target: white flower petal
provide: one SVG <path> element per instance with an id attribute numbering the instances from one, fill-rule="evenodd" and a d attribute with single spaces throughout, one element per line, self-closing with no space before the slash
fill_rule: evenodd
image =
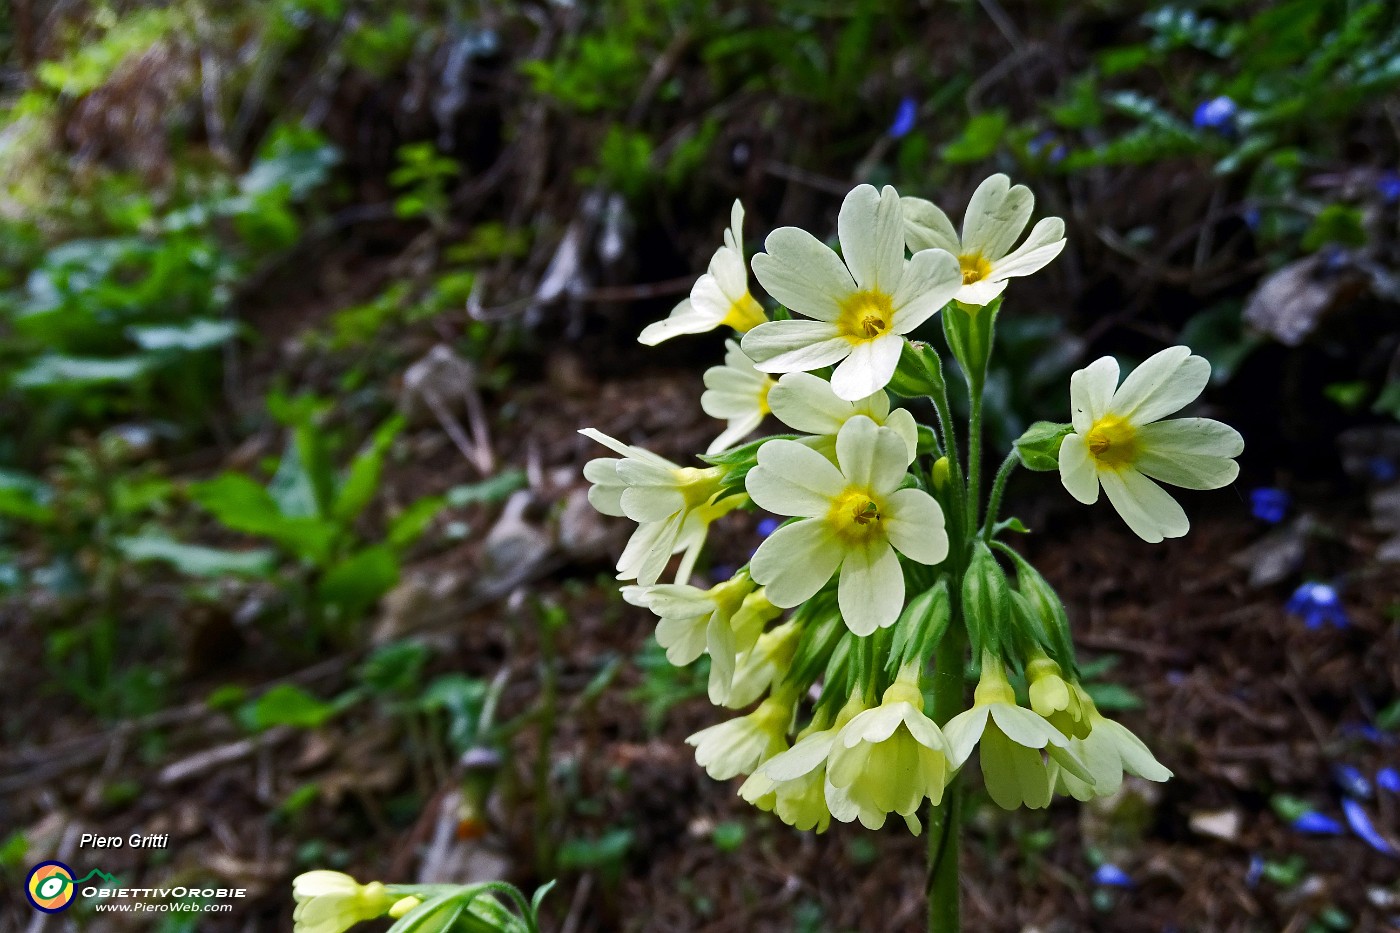
<path id="1" fill-rule="evenodd" d="M 906 703 L 889 703 L 865 710 L 855 716 L 839 733 L 839 746 L 847 749 L 854 748 L 862 742 L 877 744 L 885 741 L 890 738 L 903 722 Z M 840 787 L 850 783 L 839 777 L 835 781 Z"/>
<path id="2" fill-rule="evenodd" d="M 890 626 L 897 620 L 903 608 L 905 587 L 902 570 L 894 551 L 886 542 L 876 540 L 865 547 L 850 549 L 842 562 L 838 590 L 838 605 L 848 628 L 858 636 L 869 635 L 878 628 Z"/>
<path id="3" fill-rule="evenodd" d="M 1064 222 L 1060 217 L 1043 218 L 1038 222 L 1025 242 L 1014 251 L 991 263 L 989 277 L 998 280 L 1029 275 L 1046 266 L 1063 251 L 1066 244 L 1064 236 Z"/>
<path id="4" fill-rule="evenodd" d="M 800 740 L 790 749 L 764 763 L 759 770 L 775 781 L 780 782 L 795 780 L 825 765 L 832 744 L 836 737 L 836 730 L 824 730 L 809 735 Z"/>
<path id="5" fill-rule="evenodd" d="M 1157 761 L 1146 745 L 1128 729 L 1115 721 L 1106 719 L 1099 719 L 1094 722 L 1094 730 L 1106 729 L 1121 760 L 1123 769 L 1144 779 L 1159 782 L 1165 781 L 1172 777 L 1172 772 Z"/>
<path id="6" fill-rule="evenodd" d="M 1058 457 L 1060 476 L 1063 484 L 1073 497 L 1083 504 L 1090 505 L 1097 501 L 1099 493 L 1099 482 L 1097 468 L 1090 454 L 1084 437 L 1079 434 L 1069 434 L 1063 438 Z"/>
<path id="7" fill-rule="evenodd" d="M 1119 365 L 1113 357 L 1104 356 L 1093 362 L 1087 367 L 1072 374 L 1070 384 L 1072 422 L 1076 432 L 1087 435 L 1094 423 L 1103 417 L 1108 411 L 1119 378 Z"/>
<path id="8" fill-rule="evenodd" d="M 960 713 L 943 726 L 943 733 L 948 741 L 951 752 L 951 763 L 954 768 L 959 768 L 966 762 L 983 734 L 989 714 L 989 706 L 979 705 Z"/>
<path id="9" fill-rule="evenodd" d="M 858 287 L 862 290 L 893 294 L 899 286 L 904 263 L 904 229 L 899 197 L 892 186 L 886 186 L 881 193 L 869 184 L 858 186 L 848 193 L 843 201 L 838 217 L 838 235 L 844 259 Z"/>
<path id="10" fill-rule="evenodd" d="M 617 517 L 625 516 L 621 503 L 621 496 L 627 486 L 617 475 L 617 466 L 621 461 L 615 458 L 597 458 L 586 463 L 583 471 L 585 479 L 593 484 L 588 491 L 588 501 L 601 514 Z"/>
<path id="11" fill-rule="evenodd" d="M 748 292 L 747 270 L 742 254 L 735 249 L 726 246 L 718 250 L 712 258 L 708 270 L 708 275 L 714 283 L 716 291 L 725 298 L 723 313 L 727 315 L 730 307 L 735 302 L 743 298 Z M 696 297 L 692 291 L 692 301 Z"/>
<path id="12" fill-rule="evenodd" d="M 980 254 L 991 263 L 1006 255 L 1020 236 L 1033 211 L 1034 198 L 1029 189 L 1022 185 L 1011 186 L 1006 175 L 998 174 L 987 178 L 974 192 L 965 215 L 962 234 L 962 254 Z"/>
<path id="13" fill-rule="evenodd" d="M 751 262 L 754 275 L 770 295 L 790 310 L 821 321 L 834 322 L 840 315 L 840 303 L 857 290 L 849 271 L 836 253 L 805 230 L 794 227 L 781 227 L 771 233 L 764 244 L 767 252 L 755 255 Z"/>
<path id="14" fill-rule="evenodd" d="M 1069 741 L 1045 719 L 1032 711 L 1005 703 L 995 703 L 990 705 L 992 717 L 997 725 L 1010 740 L 1024 747 L 1038 749 L 1043 748 L 1048 744 L 1065 745 Z"/>
<path id="15" fill-rule="evenodd" d="M 823 516 L 830 510 L 832 501 L 845 490 L 847 483 L 841 472 L 819 453 L 799 443 L 782 438 L 765 442 L 758 450 L 758 465 L 747 474 L 746 488 L 750 496 L 759 507 L 779 515 L 807 517 Z"/>
<path id="16" fill-rule="evenodd" d="M 720 320 L 693 305 L 690 298 L 686 298 L 675 307 L 667 318 L 653 323 L 644 328 L 638 339 L 640 343 L 649 346 L 655 346 L 666 340 L 679 335 L 704 333 L 719 326 Z"/>
<path id="17" fill-rule="evenodd" d="M 636 579 L 638 584 L 645 586 L 656 582 L 673 552 L 674 545 L 681 529 L 683 513 L 678 513 L 666 521 L 641 523 L 629 540 L 618 562 L 619 579 Z"/>
<path id="18" fill-rule="evenodd" d="M 850 353 L 851 345 L 838 331 L 834 325 L 819 321 L 788 320 L 765 322 L 745 333 L 741 346 L 744 352 L 753 360 L 760 371 L 772 373 L 779 372 L 808 371 L 830 365 L 844 358 Z"/>
<path id="19" fill-rule="evenodd" d="M 786 425 L 794 430 L 814 434 L 835 434 L 854 411 L 853 404 L 837 397 L 827 381 L 809 373 L 795 372 L 783 375 L 769 393 L 768 402 L 773 414 Z"/>
<path id="20" fill-rule="evenodd" d="M 890 542 L 899 552 L 910 559 L 926 565 L 936 565 L 946 558 L 949 548 L 944 516 L 938 503 L 926 492 L 913 488 L 898 490 L 888 496 L 886 504 L 890 516 L 883 523 Z"/>
<path id="21" fill-rule="evenodd" d="M 962 289 L 962 277 L 957 258 L 944 250 L 924 250 L 915 254 L 906 267 L 900 286 L 892 298 L 893 312 L 891 326 L 892 332 L 903 335 L 911 332 L 947 305 Z"/>
<path id="22" fill-rule="evenodd" d="M 906 242 L 911 252 L 916 253 L 928 249 L 943 249 L 957 256 L 961 251 L 961 243 L 957 232 L 945 213 L 934 204 L 924 199 L 913 197 L 905 197 L 900 200 L 904 218 Z"/>
<path id="23" fill-rule="evenodd" d="M 908 409 L 899 408 L 890 412 L 883 422 L 885 426 L 892 430 L 904 440 L 909 452 L 909 462 L 911 462 L 917 454 L 918 437 L 917 422 L 913 415 Z"/>
<path id="24" fill-rule="evenodd" d="M 845 549 L 829 533 L 826 522 L 815 519 L 806 519 L 781 527 L 762 542 L 752 558 L 750 570 L 754 580 L 766 586 L 765 595 L 776 607 L 789 608 L 796 606 L 813 596 L 830 580 L 845 555 Z"/>
<path id="25" fill-rule="evenodd" d="M 955 296 L 956 300 L 966 305 L 979 306 L 984 306 L 989 304 L 1002 294 L 1008 284 L 1006 280 L 994 280 L 990 278 L 984 278 L 978 281 L 960 286 Z"/>
<path id="26" fill-rule="evenodd" d="M 836 450 L 840 470 L 850 485 L 882 495 L 892 493 L 903 480 L 909 462 L 905 441 L 889 429 L 880 427 L 867 416 L 859 415 L 851 418 L 842 428 L 837 437 Z"/>
<path id="27" fill-rule="evenodd" d="M 1235 437 L 1221 437 L 1221 446 L 1230 445 L 1225 449 L 1236 449 L 1235 442 L 1239 437 L 1237 432 L 1225 425 L 1206 419 L 1182 419 L 1177 421 L 1157 422 L 1142 427 L 1137 438 L 1138 452 L 1133 462 L 1133 467 L 1148 477 L 1180 487 L 1192 489 L 1216 489 L 1230 484 L 1238 477 L 1239 466 L 1231 457 L 1238 454 L 1220 456 L 1190 452 L 1165 446 L 1159 447 L 1149 430 L 1179 424 L 1184 420 L 1203 421 L 1211 425 L 1217 425 Z"/>
<path id="28" fill-rule="evenodd" d="M 1192 355 L 1188 346 L 1174 346 L 1161 351 L 1146 360 L 1125 379 L 1114 395 L 1110 407 L 1111 411 L 1137 425 L 1144 425 L 1177 411 L 1198 397 L 1209 381 L 1210 365 L 1204 358 Z"/>
<path id="29" fill-rule="evenodd" d="M 725 430 L 713 440 L 706 450 L 706 454 L 712 455 L 725 451 L 735 446 L 759 427 L 763 419 L 761 412 L 731 418 Z"/>
<path id="30" fill-rule="evenodd" d="M 1099 473 L 1100 482 L 1114 507 L 1132 530 L 1148 543 L 1156 543 L 1166 538 L 1182 537 L 1189 529 L 1189 522 L 1183 510 L 1173 497 L 1151 480 L 1131 468 L 1118 470 L 1106 470 Z"/>
<path id="31" fill-rule="evenodd" d="M 885 388 L 892 379 L 902 351 L 903 338 L 891 332 L 887 332 L 875 338 L 849 345 L 849 353 L 833 373 L 831 383 L 833 390 L 838 397 L 855 402 Z"/>

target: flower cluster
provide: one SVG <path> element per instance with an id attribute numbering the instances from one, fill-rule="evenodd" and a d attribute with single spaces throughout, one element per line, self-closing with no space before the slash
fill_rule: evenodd
<path id="1" fill-rule="evenodd" d="M 1042 218 L 1022 240 L 1035 208 L 1031 191 L 996 174 L 976 188 L 959 231 L 934 203 L 861 184 L 846 197 L 836 218 L 839 253 L 805 230 L 786 226 L 773 231 L 751 263 L 755 279 L 781 308 L 770 315 L 749 292 L 739 204 L 709 271 L 671 317 L 643 331 L 643 344 L 726 326 L 734 329 L 722 364 L 706 371 L 702 407 L 726 425 L 696 466 L 682 466 L 588 428 L 581 432 L 621 456 L 589 461 L 590 500 L 599 511 L 638 523 L 617 567 L 626 601 L 657 616 L 656 638 L 677 666 L 708 657 L 710 701 L 744 713 L 691 735 L 697 762 L 717 781 L 744 776 L 740 796 L 799 829 L 824 831 L 834 819 L 877 828 L 895 813 L 917 834 L 926 800 L 937 806 L 975 751 L 988 796 L 1003 808 L 1046 807 L 1056 794 L 1084 800 L 1117 792 L 1127 773 L 1160 782 L 1171 774 L 1128 729 L 1102 715 L 1079 680 L 1067 612 L 1047 580 L 998 536 L 1020 524 L 997 515 L 1006 479 L 1017 466 L 1055 472 L 1074 499 L 1093 504 L 1101 489 L 1130 529 L 1149 543 L 1184 534 L 1189 526 L 1182 506 L 1158 484 L 1209 490 L 1233 482 L 1243 442 L 1233 428 L 1201 417 L 1164 420 L 1193 401 L 1206 385 L 1210 366 L 1186 347 L 1164 348 L 1119 383 L 1119 364 L 1106 356 L 1072 375 L 1067 424 L 1037 423 L 1017 441 L 984 502 L 981 497 L 981 398 L 1003 294 L 1012 280 L 1041 270 L 1065 248 L 1064 223 Z M 780 517 L 744 567 L 706 590 L 690 584 L 709 526 L 733 510 L 755 508 Z M 964 432 L 953 423 L 941 356 L 916 333 L 939 323 L 974 404 Z M 901 399 L 930 398 L 938 426 L 921 426 Z M 785 432 L 744 442 L 771 417 Z M 965 680 L 970 662 L 978 676 L 969 707 Z M 674 582 L 658 582 L 677 552 Z"/>

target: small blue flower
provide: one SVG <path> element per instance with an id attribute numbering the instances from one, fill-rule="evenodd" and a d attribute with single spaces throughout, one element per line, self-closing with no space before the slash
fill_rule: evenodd
<path id="1" fill-rule="evenodd" d="M 1342 764 L 1334 766 L 1333 771 L 1334 780 L 1343 791 L 1350 796 L 1365 799 L 1370 797 L 1372 792 L 1369 780 L 1363 775 L 1359 769 L 1349 765 Z"/>
<path id="2" fill-rule="evenodd" d="M 887 132 L 892 139 L 900 139 L 909 133 L 915 126 L 918 114 L 918 104 L 912 96 L 905 96 L 901 100 L 896 111 L 893 122 Z"/>
<path id="3" fill-rule="evenodd" d="M 1226 133 L 1232 131 L 1234 122 L 1238 112 L 1238 105 L 1229 96 L 1220 96 L 1213 99 L 1201 102 L 1194 111 L 1193 123 L 1196 128 L 1204 130 L 1208 129 Z"/>
<path id="4" fill-rule="evenodd" d="M 1393 767 L 1384 767 L 1377 772 L 1375 781 L 1377 785 L 1391 793 L 1400 794 L 1400 771 Z"/>
<path id="5" fill-rule="evenodd" d="M 1365 723 L 1346 723 L 1341 726 L 1342 734 L 1363 739 L 1378 745 L 1388 745 L 1393 744 L 1393 738 L 1373 725 Z"/>
<path id="6" fill-rule="evenodd" d="M 1110 863 L 1104 863 L 1097 868 L 1094 874 L 1094 880 L 1096 884 L 1104 886 L 1124 888 L 1132 888 L 1134 883 L 1131 877 L 1119 867 Z"/>
<path id="7" fill-rule="evenodd" d="M 1380 483 L 1387 483 L 1396 479 L 1400 472 L 1392 461 L 1385 457 L 1377 456 L 1368 460 L 1367 467 L 1373 479 Z"/>
<path id="8" fill-rule="evenodd" d="M 1343 831 L 1343 827 L 1339 822 L 1332 818 L 1314 811 L 1307 811 L 1300 816 L 1293 822 L 1293 828 L 1302 833 L 1314 835 L 1340 835 Z"/>
<path id="9" fill-rule="evenodd" d="M 1303 617 L 1307 629 L 1317 629 L 1329 624 L 1340 629 L 1349 626 L 1349 619 L 1342 607 L 1336 590 L 1333 586 L 1323 583 L 1305 583 L 1299 587 L 1289 599 L 1285 608 L 1289 614 Z"/>
<path id="10" fill-rule="evenodd" d="M 737 573 L 738 567 L 732 564 L 717 564 L 712 566 L 709 572 L 710 578 L 716 583 L 724 582 L 731 579 Z"/>
<path id="11" fill-rule="evenodd" d="M 1260 854 L 1256 853 L 1251 855 L 1247 872 L 1245 878 L 1246 886 L 1252 889 L 1256 887 L 1261 879 L 1265 868 L 1265 860 Z"/>
<path id="12" fill-rule="evenodd" d="M 1399 854 L 1389 841 L 1377 832 L 1361 804 L 1349 798 L 1344 798 L 1341 803 L 1349 825 L 1356 834 L 1375 850 L 1383 854 L 1393 856 Z"/>
<path id="13" fill-rule="evenodd" d="M 759 521 L 756 528 L 757 534 L 761 537 L 766 538 L 774 533 L 780 526 L 782 521 L 777 518 L 769 517 Z"/>
<path id="14" fill-rule="evenodd" d="M 1400 172 L 1391 170 L 1382 172 L 1375 184 L 1376 189 L 1385 203 L 1390 204 L 1400 202 Z"/>
<path id="15" fill-rule="evenodd" d="M 1261 487 L 1250 491 L 1252 511 L 1255 517 L 1271 524 L 1277 524 L 1285 518 L 1291 503 L 1291 497 L 1287 492 L 1281 489 L 1270 487 Z"/>
<path id="16" fill-rule="evenodd" d="M 1029 141 L 1027 145 L 1028 154 L 1033 158 L 1043 157 L 1052 164 L 1058 164 L 1067 156 L 1067 149 L 1054 133 L 1045 131 L 1038 134 Z"/>
<path id="17" fill-rule="evenodd" d="M 1252 206 L 1247 208 L 1242 214 L 1242 218 L 1247 227 L 1252 231 L 1257 231 L 1261 225 L 1262 215 L 1260 209 Z"/>

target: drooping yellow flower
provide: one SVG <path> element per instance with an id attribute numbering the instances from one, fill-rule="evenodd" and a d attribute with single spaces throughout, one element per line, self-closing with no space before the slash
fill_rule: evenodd
<path id="1" fill-rule="evenodd" d="M 1063 220 L 1055 217 L 1041 219 L 1021 246 L 1013 250 L 1034 209 L 1034 195 L 1023 185 L 1011 186 L 1008 176 L 998 173 L 984 180 L 975 191 L 965 214 L 961 238 L 944 212 L 927 200 L 911 197 L 901 198 L 907 243 L 911 251 L 939 248 L 957 256 L 962 282 L 954 298 L 962 304 L 980 306 L 990 303 L 1004 291 L 1010 278 L 1033 274 L 1054 259 L 1065 247 Z"/>
<path id="2" fill-rule="evenodd" d="M 1190 403 L 1204 388 L 1210 376 L 1210 364 L 1181 345 L 1153 354 L 1118 386 L 1119 366 L 1112 357 L 1104 357 L 1071 375 L 1070 390 L 1074 432 L 1064 437 L 1059 452 L 1060 476 L 1065 487 L 1080 503 L 1094 504 L 1101 486 L 1118 513 L 1138 536 L 1151 543 L 1182 536 L 1190 529 L 1184 509 L 1155 480 L 1190 489 L 1215 489 L 1233 482 L 1239 471 L 1235 459 L 1243 450 L 1243 440 L 1236 430 L 1218 421 L 1198 417 L 1159 421 Z"/>
<path id="3" fill-rule="evenodd" d="M 956 716 L 943 728 L 953 750 L 955 766 L 961 767 L 980 743 L 981 768 L 988 794 L 997 805 L 1008 810 L 1024 806 L 1035 810 L 1047 806 L 1051 798 L 1053 776 L 1041 752 L 1066 771 L 1089 783 L 1093 781 L 1086 768 L 1070 748 L 1070 740 L 1044 717 L 1017 705 L 1014 691 L 1008 681 L 999 658 L 987 654 L 983 659 L 982 674 L 975 692 L 973 708 Z"/>
<path id="4" fill-rule="evenodd" d="M 752 713 L 701 730 L 688 737 L 685 741 L 696 748 L 696 761 L 715 780 L 723 781 L 742 774 L 751 774 L 761 763 L 788 749 L 786 734 L 793 715 L 795 696 L 789 692 L 767 698 Z"/>
<path id="5" fill-rule="evenodd" d="M 757 326 L 743 337 L 742 349 L 766 373 L 806 372 L 839 363 L 830 381 L 837 396 L 848 401 L 862 399 L 885 387 L 893 376 L 907 334 L 945 306 L 962 284 L 956 258 L 941 249 L 925 250 L 905 261 L 903 223 L 898 193 L 888 185 L 882 192 L 863 184 L 846 195 L 837 218 L 841 257 L 806 231 L 793 227 L 780 227 L 766 238 L 765 252 L 753 256 L 753 272 L 767 292 L 792 311 L 807 318 L 768 322 Z"/>
<path id="6" fill-rule="evenodd" d="M 382 916 L 391 908 L 395 899 L 381 883 L 377 882 L 362 885 L 349 875 L 327 870 L 316 870 L 298 875 L 293 882 L 293 894 L 296 904 L 293 917 L 296 933 L 342 933 L 360 922 Z"/>
<path id="7" fill-rule="evenodd" d="M 952 748 L 943 731 L 922 712 L 924 705 L 917 665 L 910 664 L 901 670 L 895 682 L 885 692 L 880 705 L 855 715 L 840 731 L 831 748 L 827 774 L 827 801 L 833 816 L 845 823 L 857 818 L 869 829 L 880 829 L 888 813 L 899 813 L 914 834 L 922 832 L 917 812 L 925 797 L 937 805 L 954 769 Z"/>
<path id="8" fill-rule="evenodd" d="M 745 210 L 737 199 L 731 209 L 731 225 L 724 233 L 724 244 L 714 254 L 707 272 L 698 279 L 689 296 L 675 307 L 668 318 L 647 326 L 640 335 L 639 342 L 652 347 L 677 335 L 703 333 L 726 325 L 742 333 L 766 321 L 767 317 L 762 308 L 749 292 L 747 275 L 742 248 L 742 227 Z"/>
<path id="9" fill-rule="evenodd" d="M 1041 652 L 1037 652 L 1026 665 L 1026 672 L 1031 709 L 1051 723 L 1064 735 L 1082 739 L 1089 731 L 1088 713 L 1092 703 L 1079 685 L 1065 679 L 1059 664 Z"/>
<path id="10" fill-rule="evenodd" d="M 763 762 L 740 788 L 739 796 L 760 809 L 775 813 L 782 821 L 798 829 L 824 832 L 830 824 L 831 812 L 827 802 L 827 769 L 829 753 L 838 733 L 851 719 L 865 709 L 857 693 L 852 696 L 832 721 L 829 713 L 819 716 L 799 734 L 793 747 Z M 838 792 L 843 801 L 845 792 Z"/>
<path id="11" fill-rule="evenodd" d="M 1089 731 L 1085 737 L 1073 739 L 1071 749 L 1085 764 L 1093 781 L 1086 781 L 1062 769 L 1054 769 L 1055 790 L 1085 802 L 1093 797 L 1111 796 L 1119 790 L 1126 772 L 1151 781 L 1162 782 L 1172 777 L 1172 772 L 1160 764 L 1142 741 L 1124 726 L 1103 716 L 1086 696 Z"/>

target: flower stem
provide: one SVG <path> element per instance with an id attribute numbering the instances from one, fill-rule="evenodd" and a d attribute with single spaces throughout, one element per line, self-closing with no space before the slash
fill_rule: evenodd
<path id="1" fill-rule="evenodd" d="M 985 522 L 982 532 L 983 540 L 990 542 L 994 527 L 997 521 L 1005 486 L 1011 474 L 1019 463 L 1019 458 L 1014 449 L 1005 459 L 998 471 L 991 490 Z"/>
<path id="2" fill-rule="evenodd" d="M 968 427 L 967 508 L 969 530 L 976 527 L 981 505 L 980 494 L 982 433 L 982 385 L 972 385 L 970 379 L 969 384 L 970 403 Z"/>
<path id="3" fill-rule="evenodd" d="M 929 933 L 957 933 L 961 930 L 959 878 L 960 841 L 961 782 L 956 776 L 946 788 L 942 800 L 931 809 L 928 826 L 928 872 L 926 886 Z M 933 718 L 941 726 L 964 708 L 966 691 L 964 678 L 966 635 L 961 625 L 955 624 L 949 626 L 938 646 L 934 686 Z"/>

